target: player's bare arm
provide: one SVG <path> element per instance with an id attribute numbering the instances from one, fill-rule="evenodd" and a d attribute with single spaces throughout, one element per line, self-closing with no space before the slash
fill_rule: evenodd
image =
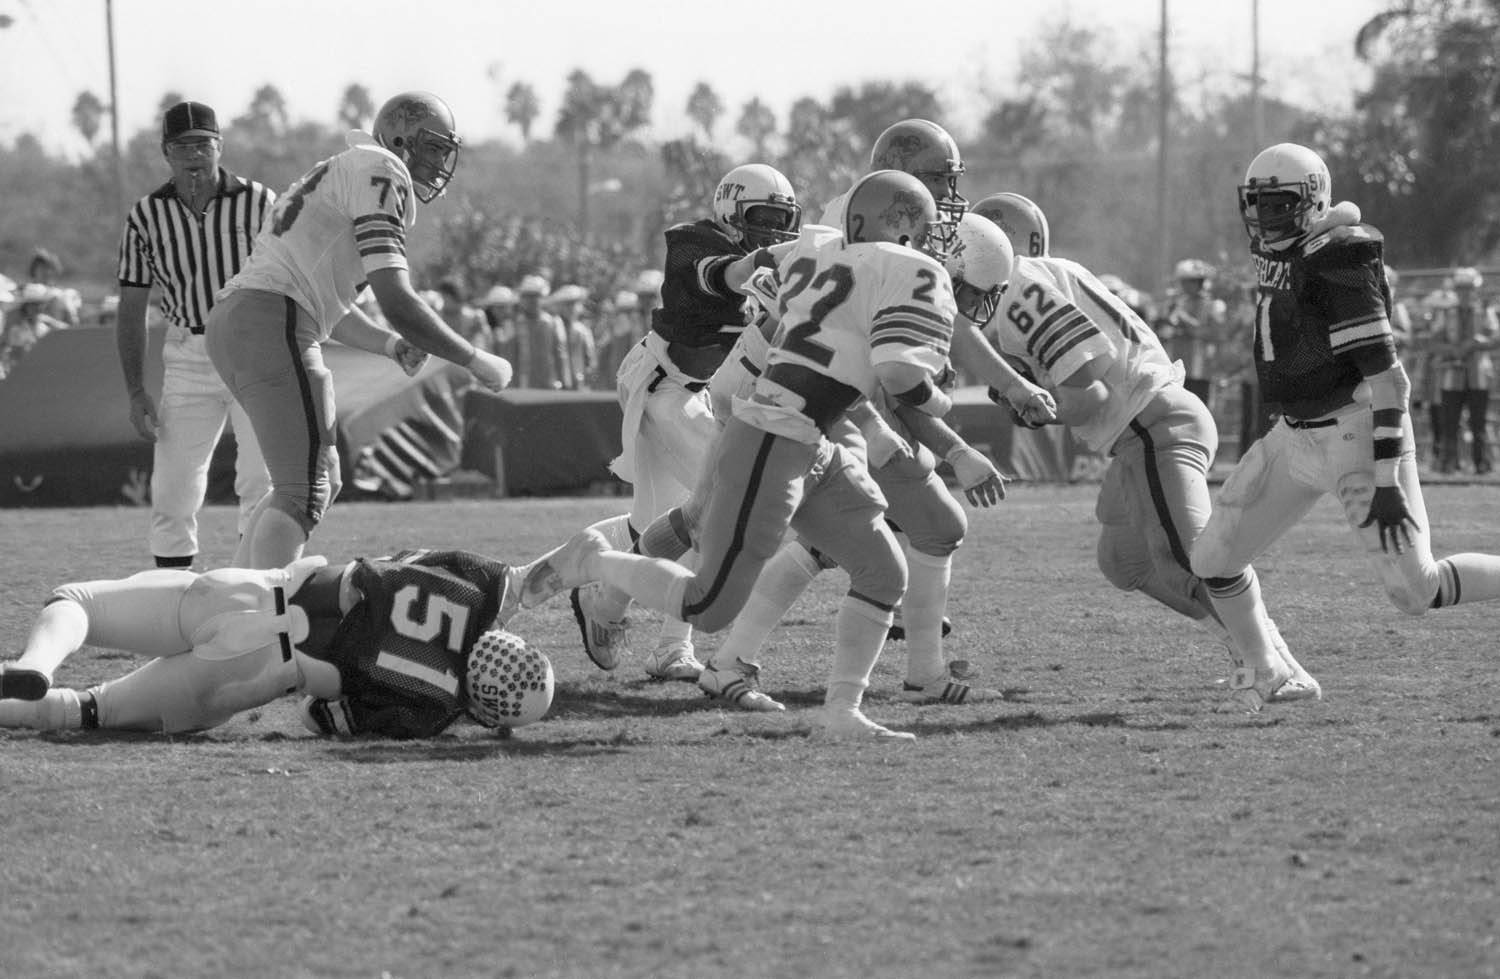
<path id="1" fill-rule="evenodd" d="M 1108 366 L 1096 358 L 1084 362 L 1082 366 L 1060 382 L 1056 390 L 1057 412 L 1056 423 L 1072 426 L 1077 426 L 1093 416 L 1107 401 L 1109 393 L 1103 379 Z"/>
<path id="2" fill-rule="evenodd" d="M 369 271 L 369 284 L 385 316 L 397 333 L 418 348 L 470 370 L 479 381 L 491 390 L 499 390 L 509 385 L 513 372 L 511 365 L 503 358 L 477 348 L 451 328 L 414 292 L 407 269 L 391 267 Z"/>
<path id="3" fill-rule="evenodd" d="M 966 497 L 973 506 L 988 507 L 1006 498 L 1006 479 L 986 456 L 968 444 L 943 420 L 912 409 L 904 405 L 897 405 L 892 408 L 901 422 L 918 442 L 949 463 Z"/>
<path id="4" fill-rule="evenodd" d="M 954 363 L 1000 393 L 1030 424 L 1039 425 L 1055 420 L 1057 416 L 1055 400 L 1049 392 L 1024 378 L 1011 367 L 984 337 L 979 326 L 962 316 L 958 316 L 954 325 L 952 344 L 952 356 Z"/>

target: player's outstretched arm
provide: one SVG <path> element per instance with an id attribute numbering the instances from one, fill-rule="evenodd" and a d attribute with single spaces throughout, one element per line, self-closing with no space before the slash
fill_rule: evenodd
<path id="1" fill-rule="evenodd" d="M 955 319 L 952 343 L 952 358 L 955 364 L 997 391 L 1032 427 L 1052 421 L 1056 418 L 1056 405 L 1052 395 L 1039 386 L 1027 380 L 1013 369 L 983 335 L 979 327 L 962 315 Z"/>
<path id="2" fill-rule="evenodd" d="M 369 283 L 387 320 L 400 336 L 422 350 L 468 369 L 480 383 L 490 390 L 498 391 L 509 385 L 513 374 L 512 365 L 503 358 L 477 348 L 451 328 L 420 298 L 412 287 L 407 270 L 399 268 L 383 268 L 369 272 Z"/>

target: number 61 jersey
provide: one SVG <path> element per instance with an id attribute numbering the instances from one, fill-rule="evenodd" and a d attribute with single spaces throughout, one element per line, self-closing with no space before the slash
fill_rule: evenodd
<path id="1" fill-rule="evenodd" d="M 242 269 L 221 291 L 220 296 L 241 288 L 265 290 L 288 296 L 315 318 L 320 328 L 320 341 L 327 339 L 337 321 L 349 312 L 370 271 L 383 268 L 409 269 L 404 236 L 416 219 L 410 174 L 404 162 L 360 131 L 348 133 L 349 148 L 315 165 L 279 198 Z"/>
<path id="2" fill-rule="evenodd" d="M 760 428 L 811 443 L 862 396 L 873 396 L 877 385 L 873 364 L 895 360 L 915 364 L 938 376 L 946 366 L 956 309 L 951 282 L 944 267 L 922 251 L 888 242 L 846 243 L 835 229 L 817 225 L 804 227 L 798 241 L 779 259 L 776 271 L 779 325 L 752 400 L 736 402 L 735 415 Z"/>
<path id="3" fill-rule="evenodd" d="M 1108 393 L 1106 401 L 1088 420 L 1073 424 L 1073 431 L 1095 452 L 1107 452 L 1159 389 L 1183 379 L 1182 362 L 1170 360 L 1158 338 L 1146 323 L 1081 265 L 1066 259 L 1017 256 L 1009 282 L 988 332 L 1002 353 L 1020 359 L 1031 371 L 1037 383 L 1051 391 L 1093 359 L 1107 364 L 1102 379 Z"/>
<path id="4" fill-rule="evenodd" d="M 430 737 L 444 730 L 462 713 L 468 654 L 479 636 L 496 619 L 506 587 L 508 566 L 473 552 L 455 551 L 407 551 L 390 558 L 356 560 L 350 575 L 362 598 L 345 616 L 325 651 L 310 654 L 330 662 L 339 669 L 342 697 L 349 703 L 357 731 L 395 737 Z"/>

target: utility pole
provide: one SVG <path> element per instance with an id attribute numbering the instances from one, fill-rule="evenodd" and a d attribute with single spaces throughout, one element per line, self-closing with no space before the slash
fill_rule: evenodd
<path id="1" fill-rule="evenodd" d="M 1171 263 L 1167 210 L 1170 106 L 1171 98 L 1168 53 L 1169 24 L 1168 17 L 1168 0 L 1160 0 L 1160 13 L 1158 100 L 1158 151 L 1156 201 L 1157 267 L 1154 281 L 1163 282 Z"/>
<path id="2" fill-rule="evenodd" d="M 1251 0 L 1252 32 L 1251 100 L 1252 120 L 1252 153 L 1258 153 L 1264 144 L 1264 123 L 1261 96 L 1260 53 L 1260 0 Z"/>
<path id="3" fill-rule="evenodd" d="M 113 0 L 105 0 L 108 56 L 110 112 L 111 116 L 111 141 L 113 156 L 113 179 L 116 217 L 122 217 L 125 210 L 123 156 L 120 143 L 120 112 L 118 103 L 116 69 L 114 20 L 113 15 Z"/>

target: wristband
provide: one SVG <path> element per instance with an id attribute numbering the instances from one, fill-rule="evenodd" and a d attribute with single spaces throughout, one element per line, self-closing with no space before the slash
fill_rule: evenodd
<path id="1" fill-rule="evenodd" d="M 907 390 L 894 395 L 898 400 L 913 407 L 920 407 L 932 399 L 937 391 L 929 380 L 925 379 L 918 384 Z"/>
<path id="2" fill-rule="evenodd" d="M 386 356 L 391 359 L 396 359 L 396 352 L 401 338 L 399 335 L 393 334 L 386 339 L 384 351 Z"/>
<path id="3" fill-rule="evenodd" d="M 1396 476 L 1398 460 L 1394 459 L 1376 459 L 1374 466 L 1374 481 L 1377 488 L 1384 487 L 1388 488 L 1397 486 Z"/>

